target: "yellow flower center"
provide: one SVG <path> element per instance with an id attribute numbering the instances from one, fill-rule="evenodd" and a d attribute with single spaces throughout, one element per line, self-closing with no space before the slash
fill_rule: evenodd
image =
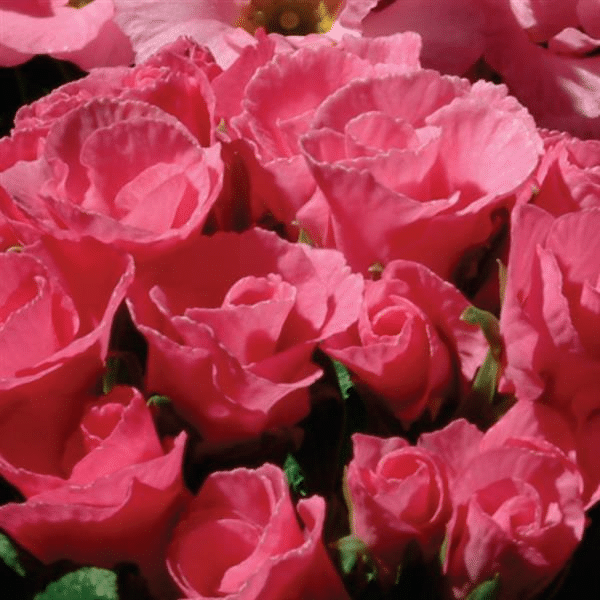
<path id="1" fill-rule="evenodd" d="M 323 1 L 315 0 L 280 0 L 262 1 L 258 0 L 249 4 L 244 10 L 235 24 L 253 33 L 260 27 L 264 28 L 267 33 L 277 33 L 285 35 L 306 35 L 312 33 L 325 33 L 331 29 L 334 19 L 329 12 Z"/>

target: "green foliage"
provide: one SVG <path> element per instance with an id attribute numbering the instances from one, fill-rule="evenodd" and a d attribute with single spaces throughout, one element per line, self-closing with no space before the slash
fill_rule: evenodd
<path id="1" fill-rule="evenodd" d="M 497 259 L 498 266 L 499 270 L 499 288 L 500 306 L 502 307 L 504 303 L 506 285 L 507 281 L 507 268 L 500 259 Z"/>
<path id="2" fill-rule="evenodd" d="M 500 373 L 501 357 L 503 344 L 500 332 L 498 319 L 491 313 L 487 311 L 479 309 L 474 306 L 470 306 L 461 314 L 461 320 L 480 327 L 489 345 L 489 350 L 482 365 L 479 369 L 473 384 L 473 392 L 479 397 L 483 397 L 491 404 L 495 396 L 497 384 Z"/>
<path id="3" fill-rule="evenodd" d="M 499 574 L 496 574 L 493 578 L 482 583 L 471 592 L 467 598 L 467 600 L 497 600 L 499 593 L 501 584 Z"/>
<path id="4" fill-rule="evenodd" d="M 353 534 L 341 538 L 337 541 L 336 545 L 339 555 L 339 563 L 343 574 L 348 575 L 360 566 L 364 568 L 366 565 L 365 574 L 365 581 L 369 582 L 377 579 L 377 568 L 371 557 L 368 549 L 364 542 Z"/>
<path id="5" fill-rule="evenodd" d="M 25 569 L 19 560 L 18 553 L 11 541 L 6 535 L 0 533 L 0 557 L 5 564 L 18 575 L 22 577 L 26 575 Z"/>
<path id="6" fill-rule="evenodd" d="M 117 383 L 119 370 L 121 369 L 121 362 L 117 356 L 108 356 L 106 360 L 106 367 L 102 379 L 102 393 L 105 395 L 111 392 Z"/>
<path id="7" fill-rule="evenodd" d="M 160 395 L 152 395 L 147 401 L 147 406 L 152 407 L 152 406 L 159 407 L 168 405 L 172 402 L 168 396 Z"/>
<path id="8" fill-rule="evenodd" d="M 353 386 L 349 372 L 345 366 L 340 362 L 336 360 L 332 359 L 332 362 L 334 366 L 339 386 L 343 399 L 346 400 L 349 398 L 350 392 Z"/>
<path id="9" fill-rule="evenodd" d="M 289 485 L 293 493 L 297 497 L 307 497 L 306 479 L 303 471 L 296 459 L 288 452 L 283 467 Z"/>
<path id="10" fill-rule="evenodd" d="M 113 571 L 94 567 L 85 567 L 75 571 L 68 573 L 56 581 L 49 584 L 45 590 L 35 596 L 34 600 L 118 600 L 117 574 Z"/>

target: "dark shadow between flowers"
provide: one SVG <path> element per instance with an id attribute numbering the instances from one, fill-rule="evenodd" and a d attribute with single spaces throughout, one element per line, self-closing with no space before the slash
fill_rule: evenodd
<path id="1" fill-rule="evenodd" d="M 8 134 L 13 126 L 13 119 L 18 108 L 34 101 L 46 95 L 54 89 L 68 82 L 84 77 L 87 73 L 72 63 L 55 59 L 44 55 L 37 55 L 27 62 L 16 67 L 0 67 L 0 88 L 2 92 L 0 96 L 0 137 Z"/>

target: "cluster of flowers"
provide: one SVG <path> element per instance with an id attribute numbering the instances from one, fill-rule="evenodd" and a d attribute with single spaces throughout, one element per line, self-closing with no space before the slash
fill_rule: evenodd
<path id="1" fill-rule="evenodd" d="M 589 510 L 600 498 L 600 176 L 600 143 L 539 127 L 561 123 L 582 135 L 598 130 L 599 90 L 591 97 L 589 115 L 556 98 L 556 111 L 532 103 L 533 116 L 503 85 L 449 75 L 422 65 L 452 59 L 432 47 L 435 29 L 426 27 L 424 13 L 441 2 L 399 2 L 379 7 L 344 4 L 345 23 L 365 34 L 295 37 L 196 25 L 210 36 L 205 46 L 185 36 L 148 50 L 166 32 L 184 33 L 186 20 L 166 3 L 123 1 L 122 11 L 146 4 L 163 15 L 162 25 L 138 43 L 149 56 L 128 67 L 133 50 L 110 1 L 83 2 L 78 14 L 109 9 L 88 45 L 62 57 L 93 56 L 95 44 L 121 41 L 111 52 L 113 66 L 102 67 L 19 110 L 11 135 L 0 139 L 0 474 L 16 497 L 0 506 L 0 529 L 45 564 L 66 559 L 111 570 L 118 563 L 137 564 L 154 599 L 341 600 L 375 588 L 381 596 L 398 584 L 407 561 L 440 565 L 440 593 L 460 600 L 490 584 L 503 600 L 535 597 L 554 581 L 582 540 Z M 591 54 L 583 59 L 600 71 L 600 57 L 590 49 L 600 22 L 591 1 L 563 2 L 589 32 L 574 28 L 570 12 L 547 20 L 524 9 L 515 16 L 532 38 L 559 54 L 578 40 Z M 318 447 L 309 461 L 310 417 L 333 396 L 341 410 L 340 441 L 351 446 L 320 485 L 310 486 L 318 462 L 335 466 Z M 379 35 L 389 10 L 417 20 L 422 31 Z M 234 447 L 248 452 L 235 469 L 201 468 L 203 456 L 224 456 Z M 478 29 L 457 67 L 477 75 L 484 36 Z M 484 47 L 488 64 L 503 64 L 509 42 Z M 8 63 L 28 55 L 0 38 L 0 58 Z M 474 8 L 503 3 L 448 2 L 472 17 Z M 349 425 L 352 401 L 363 410 L 359 425 Z M 358 562 L 371 573 L 356 578 Z M 13 11 L 13 19 L 41 20 Z M 181 23 L 166 27 L 167 14 Z"/>

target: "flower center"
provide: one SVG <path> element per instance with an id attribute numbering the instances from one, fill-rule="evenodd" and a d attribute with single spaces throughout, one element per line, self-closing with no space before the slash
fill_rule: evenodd
<path id="1" fill-rule="evenodd" d="M 67 6 L 74 8 L 82 8 L 88 4 L 89 4 L 94 0 L 70 0 L 67 2 Z"/>
<path id="2" fill-rule="evenodd" d="M 323 1 L 315 0 L 253 0 L 240 16 L 236 25 L 241 27 L 253 34 L 259 27 L 263 27 L 267 33 L 276 33 L 284 35 L 307 35 L 313 33 L 324 33 L 330 30 L 333 23 L 333 19 Z"/>

